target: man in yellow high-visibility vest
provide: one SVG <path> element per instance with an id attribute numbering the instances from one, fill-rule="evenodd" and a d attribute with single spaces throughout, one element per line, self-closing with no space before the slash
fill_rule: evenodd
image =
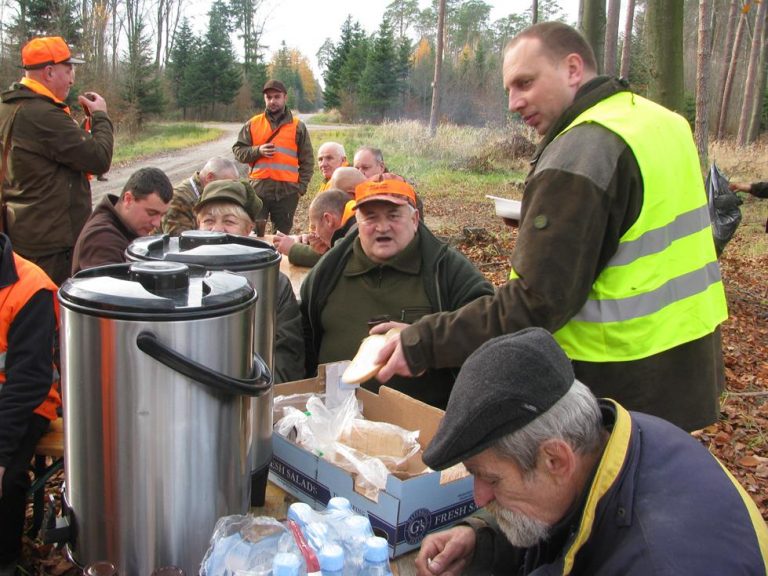
<path id="1" fill-rule="evenodd" d="M 594 55 L 584 38 L 572 27 L 551 21 L 528 28 L 510 41 L 504 52 L 503 81 L 509 95 L 509 108 L 542 136 L 525 186 L 518 239 L 512 258 L 511 278 L 493 296 L 477 299 L 455 312 L 426 316 L 392 339 L 379 357 L 385 365 L 378 376 L 383 382 L 395 374 L 417 374 L 425 369 L 460 365 L 477 347 L 490 338 L 532 326 L 547 328 L 572 360 L 577 378 L 589 386 L 597 396 L 614 398 L 628 408 L 663 417 L 690 431 L 716 421 L 723 382 L 723 364 L 718 325 L 727 318 L 726 301 L 715 253 L 697 152 L 686 119 L 629 91 L 625 82 L 598 75 Z"/>

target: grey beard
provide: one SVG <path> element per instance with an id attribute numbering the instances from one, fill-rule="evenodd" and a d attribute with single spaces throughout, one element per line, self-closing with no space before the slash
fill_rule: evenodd
<path id="1" fill-rule="evenodd" d="M 517 547 L 524 548 L 529 548 L 548 538 L 551 527 L 544 522 L 531 518 L 519 513 L 501 507 L 496 501 L 493 501 L 484 508 L 494 517 L 497 522 L 499 527 L 511 544 Z"/>

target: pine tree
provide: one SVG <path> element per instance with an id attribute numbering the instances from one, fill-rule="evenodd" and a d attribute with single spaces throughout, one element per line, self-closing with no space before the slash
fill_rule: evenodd
<path id="1" fill-rule="evenodd" d="M 187 18 L 184 18 L 180 27 L 172 52 L 171 50 L 169 65 L 166 73 L 176 105 L 182 109 L 182 116 L 186 118 L 188 108 L 194 105 L 197 101 L 198 92 L 200 87 L 195 85 L 195 69 L 196 61 L 200 56 L 200 42 L 191 29 Z"/>
<path id="2" fill-rule="evenodd" d="M 153 63 L 153 55 L 150 37 L 145 33 L 143 18 L 139 16 L 130 22 L 131 31 L 129 35 L 126 66 L 123 87 L 123 96 L 134 116 L 134 128 L 140 129 L 148 115 L 163 112 L 164 102 L 160 81 Z"/>
<path id="3" fill-rule="evenodd" d="M 205 85 L 201 90 L 201 104 L 210 106 L 210 115 L 214 117 L 217 104 L 229 105 L 233 102 L 242 84 L 242 72 L 236 61 L 232 44 L 229 35 L 231 31 L 226 4 L 221 0 L 215 0 L 209 12 L 209 24 L 203 41 L 197 68 L 200 73 L 205 77 Z"/>
<path id="4" fill-rule="evenodd" d="M 323 94 L 326 109 L 339 108 L 341 104 L 340 96 L 341 90 L 341 72 L 352 48 L 354 29 L 351 16 L 348 16 L 341 28 L 341 38 L 338 45 L 333 46 L 331 50 L 331 55 L 325 68 L 324 75 L 325 89 Z"/>
<path id="5" fill-rule="evenodd" d="M 372 116 L 382 120 L 393 107 L 397 99 L 399 86 L 398 77 L 398 63 L 394 38 L 393 29 L 388 19 L 385 18 L 382 22 L 369 50 L 365 68 L 360 79 L 359 85 L 360 103 L 361 110 L 365 116 Z"/>

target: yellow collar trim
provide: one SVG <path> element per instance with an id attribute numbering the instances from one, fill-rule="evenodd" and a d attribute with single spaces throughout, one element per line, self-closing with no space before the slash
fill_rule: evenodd
<path id="1" fill-rule="evenodd" d="M 616 412 L 616 420 L 611 434 L 599 464 L 585 504 L 584 510 L 575 539 L 565 555 L 563 567 L 563 575 L 566 576 L 570 574 L 573 568 L 575 556 L 588 539 L 591 533 L 595 519 L 596 507 L 617 479 L 625 462 L 631 436 L 632 424 L 629 412 L 613 400 L 606 400 L 612 404 Z"/>

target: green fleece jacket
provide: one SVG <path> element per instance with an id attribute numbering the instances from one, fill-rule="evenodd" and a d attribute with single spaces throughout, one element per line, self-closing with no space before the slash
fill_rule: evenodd
<path id="1" fill-rule="evenodd" d="M 420 223 L 417 236 L 401 254 L 412 254 L 418 261 L 395 257 L 392 262 L 378 265 L 365 258 L 360 247 L 359 231 L 355 228 L 323 256 L 304 281 L 301 290 L 301 306 L 307 361 L 307 375 L 315 374 L 327 327 L 322 318 L 332 294 L 337 303 L 339 295 L 333 293 L 340 287 L 346 293 L 341 296 L 345 304 L 343 320 L 349 331 L 356 331 L 363 336 L 368 332 L 366 326 L 380 303 L 382 307 L 380 314 L 386 314 L 393 321 L 413 322 L 422 316 L 433 312 L 454 310 L 479 297 L 493 295 L 493 288 L 477 269 L 460 253 L 437 239 L 424 225 Z M 416 379 L 396 379 L 386 384 L 430 404 L 444 408 L 456 376 L 452 370 L 430 370 Z M 359 344 L 359 337 L 346 353 L 346 359 L 352 358 Z M 364 387 L 377 391 L 379 384 L 371 380 Z M 340 327 L 335 318 L 329 320 L 338 334 Z M 348 265 L 351 261 L 355 265 L 353 270 Z M 348 339 L 343 333 L 339 338 Z M 356 283 L 360 289 L 354 290 Z"/>

